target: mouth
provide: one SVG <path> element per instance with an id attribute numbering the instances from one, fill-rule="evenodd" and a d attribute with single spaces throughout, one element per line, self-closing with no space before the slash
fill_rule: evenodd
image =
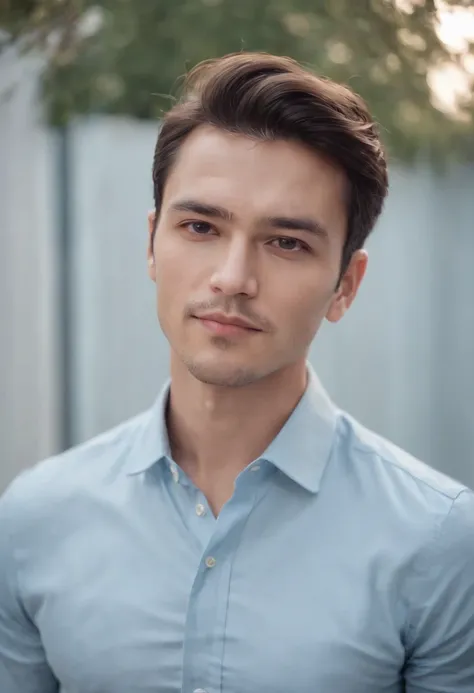
<path id="1" fill-rule="evenodd" d="M 244 320 L 237 318 L 226 317 L 217 315 L 200 316 L 194 316 L 201 324 L 204 328 L 213 334 L 219 336 L 244 336 L 259 333 L 261 330 L 252 326 Z"/>

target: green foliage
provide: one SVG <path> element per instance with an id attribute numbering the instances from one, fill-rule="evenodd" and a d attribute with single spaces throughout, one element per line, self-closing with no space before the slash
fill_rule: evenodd
<path id="1" fill-rule="evenodd" d="M 53 32 L 61 34 L 61 40 L 56 45 L 57 53 L 63 50 L 66 43 L 74 33 L 84 4 L 81 0 L 0 0 L 0 27 L 5 33 L 0 36 L 0 51 L 14 41 L 21 39 L 25 48 L 39 46 L 44 47 Z"/>
<path id="2" fill-rule="evenodd" d="M 45 75 L 44 92 L 52 122 L 62 124 L 75 114 L 96 112 L 133 115 L 137 117 L 157 119 L 170 104 L 169 93 L 174 91 L 179 77 L 200 60 L 239 50 L 255 50 L 290 55 L 310 66 L 318 73 L 348 84 L 365 97 L 381 125 L 384 139 L 396 157 L 411 159 L 421 152 L 436 155 L 473 153 L 473 134 L 474 97 L 459 106 L 465 117 L 453 119 L 433 107 L 427 79 L 430 70 L 451 60 L 457 60 L 440 41 L 435 29 L 436 19 L 434 0 L 414 0 L 397 3 L 393 0 L 95 0 L 12 0 L 12 9 L 4 14 L 0 23 L 15 35 L 51 36 L 52 27 L 55 41 L 48 43 L 49 66 Z"/>

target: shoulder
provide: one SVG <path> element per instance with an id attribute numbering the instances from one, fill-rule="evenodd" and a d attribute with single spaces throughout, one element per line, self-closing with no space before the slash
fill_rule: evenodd
<path id="1" fill-rule="evenodd" d="M 371 477 L 379 485 L 382 492 L 401 494 L 407 502 L 411 500 L 423 505 L 427 509 L 431 506 L 449 511 L 455 499 L 462 493 L 472 494 L 465 485 L 417 458 L 390 441 L 368 429 L 344 412 L 341 415 L 339 431 L 340 443 L 348 450 L 351 467 L 359 474 Z"/>
<path id="2" fill-rule="evenodd" d="M 448 539 L 443 538 L 456 535 L 459 541 L 471 541 L 474 551 L 474 543 L 472 535 L 474 524 L 474 494 L 463 484 L 423 462 L 391 442 L 367 429 L 345 413 L 340 413 L 337 444 L 339 477 L 352 488 L 351 494 L 365 519 L 373 527 L 372 531 L 392 538 L 394 551 L 406 554 L 421 565 L 420 561 L 430 560 L 436 556 L 436 547 L 445 545 Z"/>
<path id="3" fill-rule="evenodd" d="M 345 413 L 341 413 L 339 429 L 339 450 L 345 454 L 339 454 L 339 464 L 344 465 L 344 473 L 361 498 L 361 513 L 371 521 L 371 534 L 383 536 L 385 543 L 390 539 L 396 549 L 397 561 L 402 562 L 403 555 L 410 566 L 410 579 L 421 604 L 433 589 L 439 589 L 458 586 L 470 592 L 474 608 L 474 493 L 463 484 L 436 470 L 391 442 L 367 429 Z"/>
<path id="4" fill-rule="evenodd" d="M 111 483 L 123 473 L 124 467 L 151 414 L 147 411 L 82 444 L 39 462 L 18 475 L 0 498 L 0 517 L 16 529 L 41 522 L 45 518 L 58 520 L 57 510 L 62 509 L 66 510 L 76 499 L 86 497 L 96 489 L 104 486 L 104 482 Z"/>

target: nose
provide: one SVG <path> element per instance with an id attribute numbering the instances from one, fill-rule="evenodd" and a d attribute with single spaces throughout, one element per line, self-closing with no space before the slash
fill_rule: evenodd
<path id="1" fill-rule="evenodd" d="M 254 263 L 251 256 L 251 249 L 249 249 L 243 239 L 235 239 L 235 242 L 231 242 L 225 249 L 224 253 L 219 259 L 219 263 L 212 276 L 210 282 L 212 291 L 216 293 L 221 293 L 227 296 L 243 295 L 249 298 L 255 297 L 258 290 L 258 286 Z"/>

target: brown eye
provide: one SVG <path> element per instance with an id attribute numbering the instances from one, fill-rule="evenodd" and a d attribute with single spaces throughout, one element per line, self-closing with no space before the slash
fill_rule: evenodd
<path id="1" fill-rule="evenodd" d="M 293 252 L 306 249 L 305 245 L 299 240 L 294 238 L 288 237 L 281 237 L 276 239 L 272 242 L 278 249 L 290 252 Z"/>
<path id="2" fill-rule="evenodd" d="M 197 221 L 195 222 L 190 222 L 186 225 L 192 233 L 199 235 L 207 235 L 212 229 L 211 225 L 206 222 Z"/>

